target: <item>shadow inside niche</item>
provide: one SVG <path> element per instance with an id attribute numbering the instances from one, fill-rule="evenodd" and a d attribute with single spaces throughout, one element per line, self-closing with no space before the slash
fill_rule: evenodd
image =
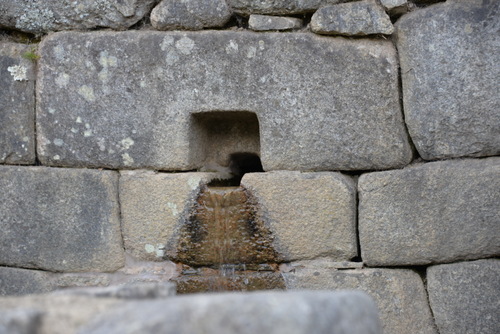
<path id="1" fill-rule="evenodd" d="M 231 177 L 226 179 L 216 179 L 210 182 L 208 186 L 222 187 L 223 186 L 239 186 L 244 174 L 249 173 L 260 172 L 264 172 L 260 159 L 258 155 L 254 153 L 244 152 L 239 152 L 230 154 L 229 159 L 229 166 L 228 166 Z"/>

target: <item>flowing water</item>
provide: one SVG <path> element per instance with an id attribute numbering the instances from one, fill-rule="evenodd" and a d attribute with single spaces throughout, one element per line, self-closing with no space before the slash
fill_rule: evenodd
<path id="1" fill-rule="evenodd" d="M 249 192 L 241 187 L 204 187 L 200 193 L 185 225 L 181 230 L 176 253 L 174 260 L 181 263 L 187 268 L 184 275 L 177 279 L 178 293 L 189 292 L 233 290 L 257 290 L 283 288 L 284 284 L 275 264 L 280 262 L 279 256 L 272 246 L 273 238 L 269 230 L 258 216 L 254 199 Z"/>

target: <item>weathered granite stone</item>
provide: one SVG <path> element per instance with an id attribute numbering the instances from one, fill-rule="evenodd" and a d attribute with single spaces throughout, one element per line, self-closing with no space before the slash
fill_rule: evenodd
<path id="1" fill-rule="evenodd" d="M 131 283 L 106 287 L 97 287 L 81 288 L 67 289 L 54 292 L 54 294 L 65 294 L 74 295 L 91 296 L 101 298 L 137 299 L 148 299 L 163 298 L 173 296 L 176 294 L 175 285 L 169 282 L 136 282 Z"/>
<path id="2" fill-rule="evenodd" d="M 312 12 L 321 6 L 326 0 L 261 0 L 257 1 L 253 0 L 228 0 L 228 2 L 235 12 L 242 15 L 259 14 L 279 15 L 298 14 Z M 340 0 L 328 0 L 331 1 L 340 2 Z"/>
<path id="3" fill-rule="evenodd" d="M 398 94 L 398 68 L 395 50 L 390 41 L 334 39 L 305 33 L 287 34 L 220 31 L 172 32 L 131 31 L 85 33 L 63 32 L 50 35 L 42 41 L 37 98 L 37 129 L 39 158 L 44 164 L 62 166 L 86 166 L 120 168 L 152 168 L 162 170 L 192 170 L 203 166 L 199 153 L 212 144 L 195 129 L 206 119 L 194 116 L 211 112 L 226 113 L 248 111 L 257 114 L 261 137 L 256 139 L 264 170 L 290 169 L 297 170 L 351 170 L 383 169 L 404 166 L 413 158 L 401 115 Z"/>
<path id="4" fill-rule="evenodd" d="M 369 1 L 360 1 L 358 2 L 346 3 L 322 7 L 312 16 L 310 25 L 312 31 L 319 34 L 357 36 L 362 36 L 376 34 L 393 34 L 394 28 L 389 17 L 382 7 L 378 3 Z"/>
<path id="5" fill-rule="evenodd" d="M 400 170 L 363 174 L 359 180 L 359 234 L 363 261 L 370 266 L 391 265 L 419 265 L 493 256 L 500 254 L 500 245 L 498 241 L 500 237 L 500 212 L 497 207 L 500 202 L 500 158 L 494 157 L 480 160 L 459 160 L 428 163 Z"/>
<path id="6" fill-rule="evenodd" d="M 54 274 L 48 272 L 24 269 L 4 267 L 0 267 L 0 295 L 21 295 L 48 292 L 52 290 L 51 281 Z"/>
<path id="7" fill-rule="evenodd" d="M 232 14 L 231 9 L 228 5 L 225 0 L 186 0 L 182 1 L 174 0 L 163 0 L 160 4 L 155 7 L 151 13 L 151 23 L 157 30 L 173 30 L 177 29 L 192 30 L 200 30 L 204 28 L 215 27 L 222 27 L 228 22 Z"/>
<path id="8" fill-rule="evenodd" d="M 449 1 L 404 15 L 397 25 L 397 43 L 401 65 L 405 118 L 410 134 L 419 153 L 425 159 L 437 159 L 455 157 L 496 155 L 500 153 L 500 100 L 498 92 L 498 79 L 500 75 L 500 60 L 498 32 L 500 19 L 500 1 L 460 0 Z"/>
<path id="9" fill-rule="evenodd" d="M 256 198 L 262 220 L 268 224 L 274 239 L 273 246 L 285 261 L 291 261 L 326 256 L 332 257 L 337 261 L 349 260 L 357 255 L 356 232 L 356 191 L 353 181 L 348 177 L 338 173 L 329 173 L 271 172 L 269 173 L 255 173 L 245 174 L 241 183 Z"/>
<path id="10" fill-rule="evenodd" d="M 0 2 L 0 27 L 5 27 L 11 29 L 15 29 L 30 33 L 41 34 L 53 31 L 76 29 L 90 29 L 98 27 L 107 27 L 115 29 L 125 29 L 131 26 L 144 17 L 158 0 L 106 0 L 84 1 L 76 2 L 72 0 L 50 1 L 34 0 L 4 0 Z"/>
<path id="11" fill-rule="evenodd" d="M 381 5 L 382 5 L 387 12 L 392 16 L 397 15 L 401 15 L 407 13 L 410 7 L 407 0 L 380 0 Z"/>
<path id="12" fill-rule="evenodd" d="M 250 29 L 256 31 L 282 30 L 288 30 L 297 29 L 302 27 L 302 20 L 298 18 L 290 17 L 280 17 L 264 15 L 252 14 L 249 18 L 248 24 Z"/>
<path id="13" fill-rule="evenodd" d="M 34 62 L 23 58 L 23 53 L 32 52 L 32 47 L 26 45 L 0 42 L 0 163 L 15 164 L 30 164 L 35 162 L 35 138 L 34 129 L 35 99 L 35 90 L 34 86 L 35 80 Z"/>
<path id="14" fill-rule="evenodd" d="M 288 289 L 304 289 L 323 290 L 354 289 L 364 291 L 374 299 L 378 309 L 383 331 L 386 334 L 417 333 L 422 334 L 433 334 L 437 333 L 428 303 L 424 285 L 418 274 L 410 270 L 398 269 L 369 269 L 341 270 L 307 267 L 303 268 L 297 267 L 292 272 L 282 273 Z"/>
<path id="15" fill-rule="evenodd" d="M 324 334 L 329 333 L 348 334 L 374 334 L 381 333 L 375 306 L 370 298 L 361 292 L 305 292 L 264 292 L 242 294 L 192 295 L 139 304 L 131 303 L 104 314 L 89 325 L 81 329 L 80 333 L 97 334 L 130 333 L 131 328 L 140 333 L 170 333 L 181 334 L 204 333 L 209 334 L 282 333 L 307 334 L 311 333 Z"/>
<path id="16" fill-rule="evenodd" d="M 122 232 L 126 251 L 138 259 L 144 260 L 163 261 L 166 251 L 167 243 L 172 239 L 179 226 L 187 217 L 187 210 L 189 210 L 200 190 L 200 183 L 209 181 L 211 173 L 178 173 L 172 174 L 141 171 L 126 171 L 121 173 L 120 182 L 120 194 L 122 221 Z"/>
<path id="17" fill-rule="evenodd" d="M 41 312 L 29 309 L 13 309 L 0 312 L 0 333 L 5 334 L 31 334 L 38 333 L 38 329 L 40 324 L 41 316 Z"/>
<path id="18" fill-rule="evenodd" d="M 20 167 L 0 166 L 0 230 L 0 264 L 28 268 L 36 268 L 54 271 L 113 271 L 123 266 L 124 259 L 120 228 L 117 192 L 118 186 L 117 173 L 109 171 L 70 169 L 61 169 L 41 167 Z"/>
<path id="19" fill-rule="evenodd" d="M 500 260 L 496 259 L 431 266 L 427 270 L 427 278 L 430 303 L 440 334 L 471 333 L 493 334 L 498 333 L 500 321 L 500 300 L 499 296 L 500 286 Z"/>

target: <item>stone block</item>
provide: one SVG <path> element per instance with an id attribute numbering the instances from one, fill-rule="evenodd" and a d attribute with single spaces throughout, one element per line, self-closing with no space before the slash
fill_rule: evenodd
<path id="1" fill-rule="evenodd" d="M 369 1 L 360 1 L 358 2 L 346 3 L 322 7 L 315 12 L 311 19 L 310 27 L 312 31 L 319 34 L 357 36 L 363 36 L 377 34 L 384 34 L 389 35 L 394 32 L 394 28 L 389 17 L 382 7 L 377 2 Z"/>
<path id="2" fill-rule="evenodd" d="M 120 194 L 122 221 L 122 230 L 125 250 L 136 258 L 142 260 L 163 261 L 169 246 L 176 244 L 172 240 L 176 238 L 176 233 L 187 218 L 189 211 L 200 191 L 201 183 L 209 182 L 211 175 L 207 173 L 177 173 L 173 174 L 142 171 L 122 171 L 120 179 Z"/>
<path id="3" fill-rule="evenodd" d="M 93 287 L 81 288 L 67 289 L 54 292 L 54 294 L 57 294 L 89 296 L 100 298 L 112 298 L 137 300 L 138 299 L 153 299 L 170 297 L 176 294 L 175 284 L 168 282 L 132 282 L 125 284 L 117 285 L 106 287 Z"/>
<path id="4" fill-rule="evenodd" d="M 49 272 L 32 270 L 6 267 L 0 267 L 0 296 L 11 295 L 22 295 L 48 292 L 53 290 L 52 288 L 51 281 L 55 274 Z"/>
<path id="5" fill-rule="evenodd" d="M 370 266 L 417 265 L 436 263 L 451 262 L 462 259 L 476 259 L 500 254 L 500 228 L 500 212 L 497 207 L 500 202 L 500 158 L 493 157 L 479 160 L 469 159 L 427 163 L 400 170 L 364 174 L 360 177 L 358 185 L 359 195 L 359 233 L 361 250 L 363 261 Z"/>
<path id="6" fill-rule="evenodd" d="M 251 0 L 228 0 L 229 5 L 231 6 L 236 13 L 247 16 L 251 14 L 285 15 L 296 14 L 301 14 L 315 11 L 318 8 L 326 1 L 324 0 L 261 0 L 257 1 Z M 336 2 L 341 0 L 326 0 Z"/>
<path id="7" fill-rule="evenodd" d="M 325 334 L 329 333 L 348 334 L 374 334 L 381 333 L 375 306 L 370 298 L 363 293 L 355 292 L 309 292 L 264 292 L 241 294 L 205 294 L 186 296 L 139 304 L 132 303 L 108 312 L 81 329 L 81 333 L 95 334 L 100 333 L 125 333 L 131 328 L 142 333 L 151 333 L 155 332 L 180 334 L 195 333 L 219 334 L 290 333 L 304 334 L 309 333 Z"/>
<path id="8" fill-rule="evenodd" d="M 400 109 L 398 93 L 398 67 L 395 49 L 390 41 L 334 39 L 305 33 L 288 34 L 221 31 L 179 32 L 128 31 L 83 33 L 63 32 L 50 35 L 42 41 L 37 98 L 37 142 L 40 161 L 47 165 L 123 168 L 151 168 L 159 170 L 192 170 L 204 166 L 205 160 L 218 141 L 230 143 L 232 152 L 255 152 L 260 156 L 264 170 L 365 170 L 402 167 L 411 161 L 412 155 Z M 251 121 L 253 132 L 246 128 L 247 120 Z M 234 128 L 238 134 L 235 138 L 230 130 Z"/>
<path id="9" fill-rule="evenodd" d="M 410 7 L 408 0 L 380 0 L 381 5 L 382 5 L 387 12 L 392 16 L 396 16 L 401 15 L 407 13 Z"/>
<path id="10" fill-rule="evenodd" d="M 256 199 L 260 217 L 267 225 L 274 239 L 272 244 L 284 261 L 291 261 L 326 256 L 331 257 L 338 261 L 349 260 L 357 255 L 356 232 L 356 192 L 354 184 L 350 178 L 339 173 L 326 172 L 320 173 L 306 173 L 282 171 L 278 172 L 245 174 L 241 183 Z"/>
<path id="11" fill-rule="evenodd" d="M 453 0 L 416 11 L 402 17 L 397 24 L 397 47 L 400 56 L 405 117 L 409 132 L 421 157 L 427 160 L 460 157 L 478 157 L 500 154 L 500 98 L 498 92 L 498 79 L 500 75 L 498 44 L 498 22 L 500 18 L 500 1 Z"/>
<path id="12" fill-rule="evenodd" d="M 352 289 L 364 291 L 374 299 L 378 309 L 383 332 L 387 334 L 416 333 L 423 334 L 437 334 L 431 312 L 427 301 L 427 297 L 423 283 L 419 275 L 411 270 L 399 269 L 362 269 L 346 270 L 326 269 L 322 266 L 318 267 L 310 266 L 304 268 L 299 267 L 283 275 L 287 289 L 335 290 L 344 289 Z"/>
<path id="13" fill-rule="evenodd" d="M 5 27 L 10 29 L 19 30 L 30 33 L 41 34 L 54 31 L 65 30 L 91 29 L 99 27 L 105 27 L 122 30 L 131 26 L 136 23 L 148 13 L 157 1 L 155 0 L 136 0 L 132 1 L 112 0 L 103 0 L 75 2 L 67 0 L 61 1 L 4 0 L 0 4 L 0 27 Z"/>
<path id="14" fill-rule="evenodd" d="M 35 162 L 35 133 L 34 129 L 35 101 L 35 65 L 33 61 L 23 58 L 23 54 L 32 51 L 32 47 L 20 44 L 0 42 L 0 154 L 0 163 L 15 164 L 31 164 Z"/>
<path id="15" fill-rule="evenodd" d="M 288 30 L 297 29 L 302 27 L 302 19 L 291 17 L 281 17 L 265 15 L 252 14 L 249 18 L 248 24 L 250 29 L 256 31 L 284 30 Z"/>
<path id="16" fill-rule="evenodd" d="M 228 22 L 232 14 L 231 8 L 228 5 L 225 0 L 189 0 L 185 1 L 171 0 L 163 0 L 155 7 L 151 13 L 151 23 L 153 27 L 159 30 L 200 30 L 204 28 L 217 27 L 222 27 Z"/>
<path id="17" fill-rule="evenodd" d="M 468 333 L 497 334 L 500 322 L 500 299 L 499 295 L 500 287 L 500 259 L 488 259 L 475 261 L 432 266 L 427 269 L 427 279 L 430 305 L 432 309 L 440 334 Z"/>
<path id="18" fill-rule="evenodd" d="M 48 168 L 44 167 L 22 167 L 0 166 L 0 228 L 3 232 L 0 236 L 0 264 L 10 266 L 58 271 L 113 271 L 124 265 L 124 257 L 120 228 L 118 196 L 118 174 L 111 171 Z"/>
<path id="19" fill-rule="evenodd" d="M 9 334 L 29 334 L 38 333 L 38 329 L 40 325 L 41 317 L 42 313 L 41 312 L 29 309 L 15 309 L 11 310 L 0 312 L 0 333 Z"/>

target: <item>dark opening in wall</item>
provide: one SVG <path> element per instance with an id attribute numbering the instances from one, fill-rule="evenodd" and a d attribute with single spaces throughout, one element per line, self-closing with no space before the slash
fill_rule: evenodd
<path id="1" fill-rule="evenodd" d="M 192 164 L 201 171 L 218 172 L 220 177 L 220 184 L 212 184 L 221 186 L 238 185 L 243 175 L 250 172 L 262 172 L 263 168 L 260 159 L 260 145 L 259 122 L 256 114 L 251 112 L 237 111 L 213 111 L 192 114 L 191 143 L 190 151 Z"/>

